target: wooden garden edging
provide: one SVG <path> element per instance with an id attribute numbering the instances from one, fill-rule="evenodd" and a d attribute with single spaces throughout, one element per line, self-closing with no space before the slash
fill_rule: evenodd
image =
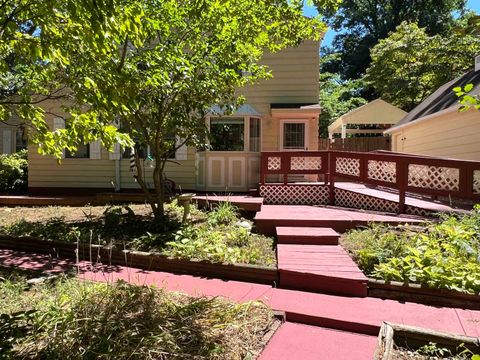
<path id="1" fill-rule="evenodd" d="M 441 348 L 446 348 L 455 354 L 460 351 L 462 347 L 469 350 L 474 354 L 480 353 L 480 339 L 478 338 L 437 331 L 399 324 L 395 324 L 384 322 L 380 330 L 374 356 L 374 360 L 392 360 L 394 345 L 398 345 L 406 347 L 410 349 L 419 347 L 433 343 L 437 345 Z"/>
<path id="2" fill-rule="evenodd" d="M 372 297 L 402 301 L 421 303 L 425 304 L 452 307 L 457 307 L 480 310 L 480 296 L 476 295 L 468 294 L 453 290 L 429 288 L 418 284 L 406 284 L 394 281 L 390 282 L 369 278 L 368 285 L 368 296 Z"/>
<path id="3" fill-rule="evenodd" d="M 122 250 L 99 245 L 68 243 L 44 240 L 32 237 L 18 237 L 6 235 L 0 235 L 0 248 L 36 253 L 49 254 L 55 257 L 77 259 L 77 248 L 78 250 L 78 259 L 111 266 L 126 266 L 153 271 L 162 271 L 224 279 L 258 283 L 271 285 L 278 284 L 278 273 L 276 268 L 251 265 L 244 265 L 216 264 L 203 261 L 193 261 L 170 258 L 159 254 L 136 251 Z"/>

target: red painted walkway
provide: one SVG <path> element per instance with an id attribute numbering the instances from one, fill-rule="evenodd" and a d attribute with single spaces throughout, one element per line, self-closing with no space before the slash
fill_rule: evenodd
<path id="1" fill-rule="evenodd" d="M 278 260 L 278 266 L 280 277 L 280 286 L 285 288 L 305 290 L 330 293 L 351 296 L 367 297 L 367 278 L 353 261 L 345 250 L 340 245 L 292 245 L 278 244 L 277 248 Z"/>
<path id="2" fill-rule="evenodd" d="M 117 266 L 113 267 L 104 267 L 102 271 L 91 271 L 86 263 L 81 263 L 81 278 L 96 281 L 113 281 L 121 279 L 137 285 L 155 285 L 171 291 L 180 291 L 193 296 L 221 296 L 240 302 L 254 300 L 261 300 L 276 310 L 285 311 L 287 321 L 356 333 L 376 336 L 383 321 L 405 324 L 476 337 L 480 337 L 480 311 L 436 307 L 411 303 L 402 303 L 374 298 L 353 298 L 273 288 L 269 286 L 233 281 L 226 281 L 160 272 L 152 272 L 138 269 Z M 345 348 L 350 340 L 358 344 L 359 358 L 371 347 L 369 337 L 363 338 L 346 334 L 328 331 L 328 335 L 323 329 L 307 327 L 297 328 L 289 324 L 275 337 L 275 341 L 262 356 L 277 356 L 277 343 L 284 343 L 294 329 L 305 338 L 305 351 L 295 348 L 277 359 L 308 359 L 322 349 L 315 344 L 321 344 L 321 338 L 314 335 L 323 333 L 324 337 L 336 335 L 329 342 L 345 342 Z M 53 261 L 47 256 L 0 250 L 0 265 L 14 265 L 24 269 L 39 268 L 43 264 L 47 267 L 68 269 L 73 265 L 69 262 L 61 260 Z M 322 351 L 328 354 L 331 349 L 325 345 Z M 306 358 L 297 356 L 297 352 Z M 264 357 L 263 360 L 275 358 Z M 314 359 L 324 359 L 318 356 Z"/>
<path id="3" fill-rule="evenodd" d="M 255 220 L 258 232 L 268 235 L 275 235 L 275 228 L 280 226 L 299 227 L 329 227 L 341 233 L 358 226 L 365 226 L 373 222 L 379 222 L 391 224 L 414 223 L 418 223 L 423 221 L 417 217 L 385 215 L 359 211 L 347 210 L 336 208 L 294 205 L 263 205 L 260 211 L 256 213 Z"/>
<path id="4" fill-rule="evenodd" d="M 258 360 L 371 360 L 375 350 L 377 340 L 376 336 L 363 335 L 294 323 L 287 323 L 283 324 L 273 337 L 270 342 L 261 355 Z"/>

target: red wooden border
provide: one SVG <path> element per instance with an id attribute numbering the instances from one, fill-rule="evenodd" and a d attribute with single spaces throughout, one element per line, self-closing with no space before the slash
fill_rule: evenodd
<path id="1" fill-rule="evenodd" d="M 79 244 L 44 240 L 32 237 L 18 237 L 6 235 L 0 235 L 0 248 L 36 253 L 50 254 L 54 257 L 60 257 L 76 259 L 78 249 L 78 259 L 95 262 L 100 258 L 103 265 L 128 266 L 153 271 L 162 271 L 211 277 L 229 280 L 234 280 L 272 285 L 278 284 L 278 272 L 276 268 L 251 265 L 235 265 L 216 263 L 211 263 L 204 261 L 193 261 L 171 258 L 158 254 L 117 249 L 83 243 Z"/>

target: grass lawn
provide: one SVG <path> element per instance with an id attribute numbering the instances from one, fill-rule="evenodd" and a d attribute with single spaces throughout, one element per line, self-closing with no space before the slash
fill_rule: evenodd
<path id="1" fill-rule="evenodd" d="M 215 263 L 248 264 L 274 266 L 276 262 L 273 240 L 250 231 L 250 222 L 240 218 L 236 209 L 229 204 L 220 205 L 211 211 L 201 211 L 192 205 L 190 221 L 186 224 L 181 223 L 183 209 L 174 202 L 166 206 L 166 220 L 160 223 L 154 221 L 150 208 L 144 205 L 68 207 L 64 206 L 46 207 L 30 207 L 0 208 L 0 233 L 18 236 L 32 236 L 50 240 L 73 242 L 79 241 L 89 243 L 115 246 L 120 249 L 125 249 L 155 252 L 176 258 L 203 260 Z"/>
<path id="2" fill-rule="evenodd" d="M 341 242 L 344 248 L 348 250 L 365 274 L 371 277 L 388 281 L 393 280 L 402 282 L 423 284 L 433 288 L 444 288 L 474 294 L 480 293 L 480 206 L 477 206 L 469 215 L 444 217 L 437 223 L 433 223 L 423 227 L 393 227 L 374 225 L 367 229 L 353 230 L 342 237 Z"/>
<path id="3" fill-rule="evenodd" d="M 10 276 L 7 270 L 1 269 L 0 283 L 0 357 L 12 359 L 204 359 L 254 359 L 265 345 L 266 337 L 279 323 L 269 308 L 261 302 L 238 304 L 219 298 L 194 298 L 178 293 L 171 293 L 155 287 L 135 286 L 120 282 L 110 284 L 86 282 L 73 278 L 60 278 L 52 283 L 43 283 L 28 287 L 25 276 L 17 272 Z"/>

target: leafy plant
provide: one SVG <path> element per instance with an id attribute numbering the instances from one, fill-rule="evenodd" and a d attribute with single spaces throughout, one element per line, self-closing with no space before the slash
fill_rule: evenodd
<path id="1" fill-rule="evenodd" d="M 7 191 L 19 191 L 26 190 L 28 181 L 28 171 L 27 150 L 23 150 L 19 152 L 11 154 L 4 154 L 0 155 L 0 191 L 4 192 Z"/>
<path id="2" fill-rule="evenodd" d="M 237 208 L 229 202 L 225 201 L 217 204 L 209 214 L 208 220 L 209 224 L 213 226 L 218 225 L 226 225 L 230 224 L 235 221 L 239 219 L 237 218 L 238 214 L 238 208 Z"/>
<path id="3" fill-rule="evenodd" d="M 469 215 L 444 217 L 440 223 L 426 226 L 422 231 L 406 228 L 372 227 L 366 230 L 360 231 L 356 230 L 348 234 L 344 240 L 344 246 L 351 252 L 363 271 L 372 276 L 381 279 L 424 284 L 430 287 L 451 289 L 475 294 L 480 292 L 480 209 L 478 205 Z"/>

